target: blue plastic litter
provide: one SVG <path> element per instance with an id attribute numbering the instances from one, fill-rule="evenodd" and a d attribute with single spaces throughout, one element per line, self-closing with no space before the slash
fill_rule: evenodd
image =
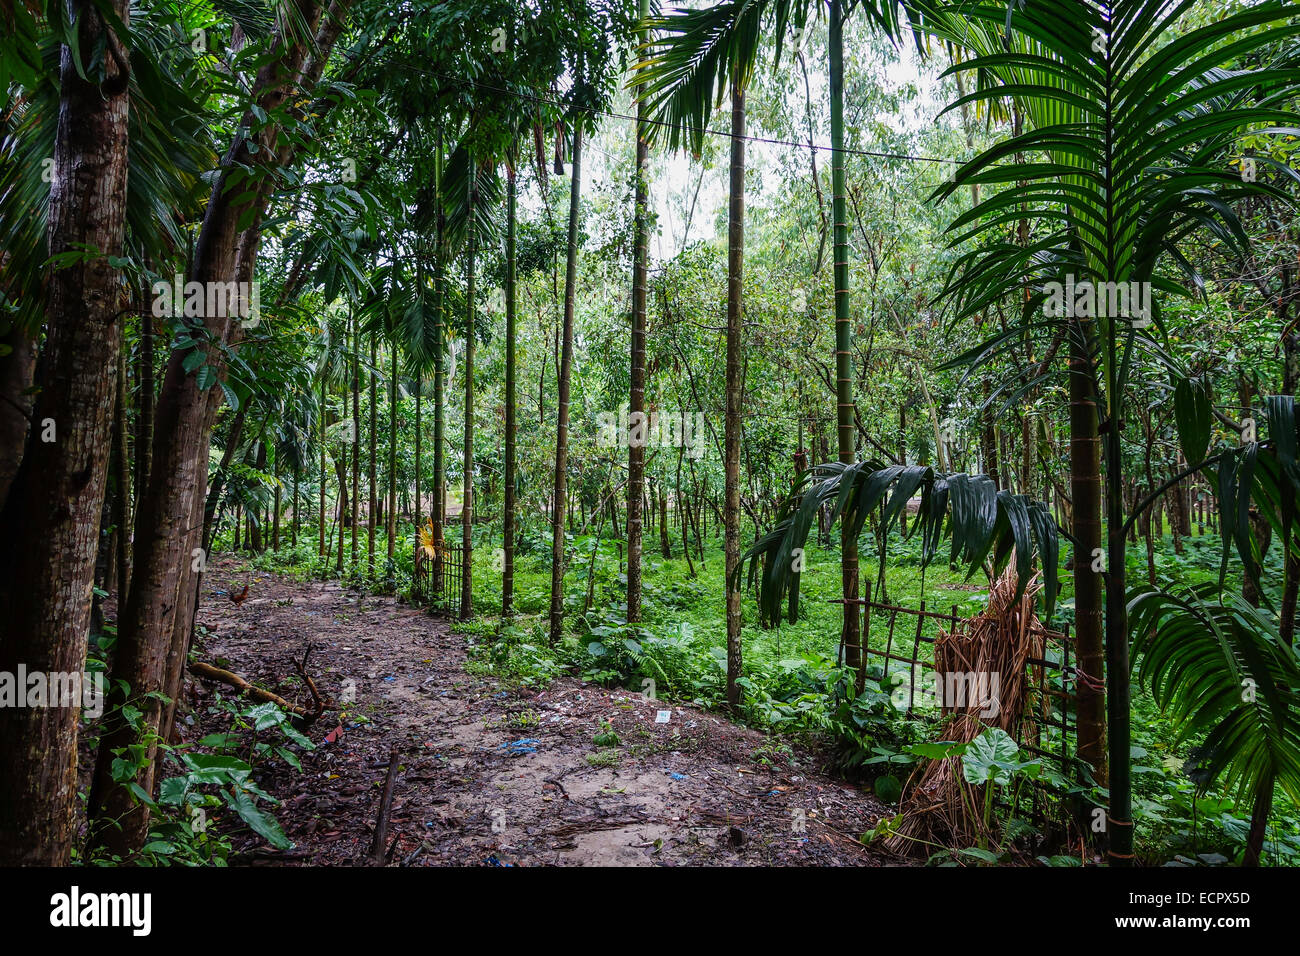
<path id="1" fill-rule="evenodd" d="M 487 858 L 483 861 L 485 865 L 495 867 L 513 867 L 515 864 L 502 862 L 494 855 Z"/>
<path id="2" fill-rule="evenodd" d="M 382 679 L 387 682 L 391 682 L 395 681 L 395 676 L 388 676 Z"/>
<path id="3" fill-rule="evenodd" d="M 669 775 L 673 780 L 678 780 L 678 781 L 687 779 L 686 775 L 680 774 L 681 773 L 670 772 Z"/>
<path id="4" fill-rule="evenodd" d="M 537 749 L 536 745 L 540 743 L 540 740 L 536 738 L 524 738 L 513 742 L 500 744 L 500 749 L 506 749 L 510 756 L 517 756 L 530 753 L 536 753 Z"/>

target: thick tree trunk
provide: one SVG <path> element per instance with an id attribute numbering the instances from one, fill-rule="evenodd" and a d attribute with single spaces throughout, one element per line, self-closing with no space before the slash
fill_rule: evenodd
<path id="1" fill-rule="evenodd" d="M 32 438 L 9 488 L 0 524 L 6 546 L 0 554 L 0 671 L 14 673 L 20 664 L 30 671 L 81 675 L 84 667 L 94 567 L 104 499 L 124 301 L 119 271 L 110 266 L 109 257 L 122 255 L 127 183 L 128 78 L 120 70 L 126 55 L 94 5 L 74 0 L 79 48 L 88 62 L 96 49 L 106 62 L 102 80 L 90 66 L 84 80 L 69 46 L 61 49 L 59 110 L 48 216 L 49 254 L 64 254 L 78 247 L 98 249 L 99 254 L 49 272 L 46 290 L 46 336 L 39 395 L 35 400 Z M 77 734 L 80 701 L 65 700 L 58 706 L 0 708 L 0 864 L 66 865 L 70 860 L 77 795 Z M 125 23 L 130 16 L 126 0 L 112 0 L 111 9 Z"/>
<path id="2" fill-rule="evenodd" d="M 568 436 L 570 410 L 570 394 L 578 246 L 578 233 L 581 191 L 582 118 L 579 114 L 574 120 L 569 220 L 568 227 L 561 357 L 558 367 L 558 399 L 556 453 L 553 488 L 553 509 L 552 572 L 549 617 L 549 638 L 552 643 L 558 642 L 562 634 L 564 614 L 563 582 L 565 566 L 565 521 L 567 494 Z"/>
<path id="3" fill-rule="evenodd" d="M 200 547 L 208 445 L 221 394 L 219 389 L 199 390 L 196 378 L 181 365 L 188 353 L 172 352 L 158 405 L 153 459 L 147 492 L 139 503 L 132 592 L 120 617 L 118 643 L 110 679 L 110 712 L 100 746 L 90 801 L 94 842 L 124 856 L 140 847 L 147 833 L 148 811 L 127 788 L 113 780 L 114 751 L 167 733 L 171 707 L 164 709 L 154 694 L 177 700 L 205 554 Z M 223 159 L 211 193 L 195 251 L 193 282 L 252 281 L 262 216 L 271 191 L 271 175 L 253 195 L 229 188 L 229 175 L 240 166 L 264 167 L 285 164 L 289 154 L 277 146 L 278 132 L 272 126 L 259 131 L 256 154 L 249 149 L 250 141 L 240 133 Z M 259 108 L 273 115 L 296 90 L 315 84 L 345 19 L 350 0 L 336 0 L 316 40 L 317 58 L 307 61 L 307 42 L 288 42 L 280 36 L 254 82 L 254 96 Z M 207 361 L 219 375 L 224 374 L 224 354 L 219 346 L 238 343 L 240 317 L 207 316 L 202 320 L 213 344 L 207 348 Z M 154 790 L 157 744 L 149 741 L 135 783 L 148 793 Z M 141 713 L 140 734 L 122 718 L 123 684 Z M 298 0 L 299 14 L 314 34 L 322 9 L 314 0 Z M 242 128 L 256 125 L 250 109 Z"/>

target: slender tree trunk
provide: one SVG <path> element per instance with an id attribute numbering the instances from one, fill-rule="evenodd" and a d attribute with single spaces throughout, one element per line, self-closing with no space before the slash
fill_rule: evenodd
<path id="1" fill-rule="evenodd" d="M 377 335 L 372 331 L 370 335 L 370 362 L 371 366 L 369 394 L 370 403 L 369 416 L 368 497 L 368 518 L 367 541 L 369 574 L 373 578 L 375 571 L 375 549 L 378 491 L 377 480 L 377 426 L 378 368 Z"/>
<path id="2" fill-rule="evenodd" d="M 398 506 L 397 497 L 397 409 L 399 392 L 398 387 L 398 347 L 395 340 L 390 345 L 390 377 L 388 497 L 386 509 L 387 556 L 389 563 L 394 562 Z"/>
<path id="3" fill-rule="evenodd" d="M 637 108 L 635 188 L 631 325 L 631 371 L 629 421 L 638 415 L 638 420 L 645 415 L 647 289 L 648 267 L 648 180 L 649 150 L 647 142 L 649 107 L 645 100 L 639 98 Z M 628 621 L 634 623 L 641 621 L 643 522 L 641 506 L 645 481 L 645 445 L 629 442 L 628 459 L 627 517 L 626 526 L 628 546 L 627 573 L 627 595 Z M 649 0 L 639 0 L 640 17 L 644 20 L 649 14 Z M 648 41 L 648 31 L 642 31 L 642 42 Z"/>
<path id="4" fill-rule="evenodd" d="M 202 548 L 206 554 L 210 551 L 216 528 L 216 517 L 225 485 L 226 476 L 230 473 L 234 456 L 242 438 L 242 429 L 245 422 L 248 403 L 244 402 L 231 423 L 225 447 L 215 477 L 206 497 L 204 509 L 204 525 L 202 541 Z"/>
<path id="5" fill-rule="evenodd" d="M 571 180 L 561 352 L 558 368 L 558 398 L 556 452 L 553 488 L 553 510 L 552 571 L 549 618 L 549 638 L 552 643 L 558 642 L 562 634 L 564 614 L 565 524 L 567 493 L 568 439 L 571 375 L 578 247 L 578 233 L 581 193 L 582 116 L 574 118 Z"/>
<path id="6" fill-rule="evenodd" d="M 507 165 L 507 214 L 505 300 L 506 315 L 504 476 L 502 596 L 502 614 L 508 617 L 513 613 L 516 506 L 517 389 L 516 384 L 516 258 L 517 222 L 516 145 L 512 143 L 510 161 Z"/>
<path id="7" fill-rule="evenodd" d="M 327 555 L 326 544 L 326 443 L 327 403 L 327 386 L 323 369 L 322 369 L 318 418 L 319 423 L 318 434 L 320 449 L 318 498 L 319 496 L 318 517 L 318 556 L 323 558 Z"/>
<path id="8" fill-rule="evenodd" d="M 1103 785 L 1107 778 L 1102 600 L 1102 576 L 1093 566 L 1101 551 L 1100 496 L 1100 450 L 1096 382 L 1090 356 L 1089 327 L 1080 324 L 1070 330 L 1068 391 L 1070 402 L 1070 478 L 1072 505 L 1072 532 L 1075 538 L 1074 567 L 1075 612 L 1074 641 L 1080 677 L 1077 683 L 1078 706 L 1077 751 L 1080 758 L 1092 765 L 1095 778 Z"/>
<path id="9" fill-rule="evenodd" d="M 434 289 L 435 303 L 434 330 L 435 351 L 434 368 L 434 504 L 432 510 L 432 534 L 435 550 L 431 571 L 434 594 L 441 594 L 446 502 L 445 431 L 446 426 L 445 385 L 446 337 L 445 316 L 446 302 L 444 273 L 446 252 L 444 236 L 445 222 L 441 200 L 443 157 L 443 132 L 440 124 L 436 135 L 435 182 L 437 192 Z"/>
<path id="10" fill-rule="evenodd" d="M 417 530 L 421 527 L 423 511 L 421 480 L 422 445 L 422 398 L 421 393 L 423 382 L 423 371 L 417 371 L 415 381 L 415 446 L 414 491 L 414 523 Z"/>
<path id="11" fill-rule="evenodd" d="M 118 352 L 114 434 L 115 449 L 114 454 L 116 470 L 114 476 L 113 520 L 116 527 L 115 535 L 118 606 L 124 606 L 129 590 L 130 570 L 131 510 L 131 472 L 128 439 L 126 351 L 124 345 Z"/>
<path id="12" fill-rule="evenodd" d="M 725 580 L 731 582 L 740 561 L 740 451 L 743 372 L 741 363 L 743 326 L 743 275 L 745 196 L 745 90 L 733 85 L 732 94 L 730 179 L 729 183 L 727 317 L 725 373 L 724 458 L 724 503 L 723 507 Z M 739 680 L 743 676 L 741 590 L 728 583 L 726 591 L 727 674 L 726 691 L 728 706 L 734 712 L 738 711 L 743 698 Z"/>
<path id="13" fill-rule="evenodd" d="M 265 546 L 262 530 L 263 526 L 261 509 L 254 507 L 249 510 L 250 529 L 249 540 L 254 553 L 261 553 Z M 265 472 L 267 461 L 267 454 L 264 434 L 258 437 L 257 441 L 258 449 L 255 461 L 255 466 L 259 472 Z"/>
<path id="14" fill-rule="evenodd" d="M 981 450 L 983 458 L 983 472 L 991 478 L 998 489 L 1004 488 L 999 461 L 997 433 L 991 406 L 985 405 L 981 411 Z M 990 379 L 986 377 L 982 383 L 984 402 L 988 401 L 991 388 Z"/>
<path id="15" fill-rule="evenodd" d="M 348 473 L 346 461 L 346 444 L 343 452 L 334 462 L 338 486 L 338 492 L 336 512 L 337 517 L 336 572 L 342 575 L 344 564 L 344 552 L 345 548 L 344 529 L 350 503 L 348 496 Z"/>
<path id="16" fill-rule="evenodd" d="M 46 291 L 46 337 L 31 439 L 8 489 L 0 522 L 6 545 L 0 552 L 0 671 L 14 673 L 20 664 L 30 672 L 83 673 L 94 569 L 107 476 L 113 404 L 122 334 L 120 272 L 109 264 L 109 257 L 122 255 L 126 199 L 128 98 L 119 59 L 106 54 L 104 44 L 126 56 L 95 5 L 73 0 L 78 43 L 89 80 L 82 78 L 71 47 L 60 50 L 60 96 L 48 217 L 48 250 L 51 255 L 67 253 L 80 243 L 100 253 L 48 273 Z M 66 865 L 70 859 L 77 794 L 77 735 L 79 706 L 0 707 L 0 865 Z M 115 0 L 108 6 L 124 23 L 130 18 L 127 2 Z M 106 61 L 102 82 L 90 61 L 99 56 Z"/>
<path id="17" fill-rule="evenodd" d="M 360 518 L 360 456 L 361 445 L 359 433 L 361 423 L 360 414 L 360 322 L 354 315 L 352 332 L 353 360 L 352 393 L 352 427 L 351 431 L 352 467 L 352 488 L 351 499 L 352 513 L 350 554 L 351 562 L 355 566 L 358 556 L 358 529 Z"/>
<path id="18" fill-rule="evenodd" d="M 1282 541 L 1284 572 L 1281 604 L 1279 614 L 1279 639 L 1287 647 L 1293 646 L 1298 593 L 1300 593 L 1300 556 L 1289 541 Z M 1294 395 L 1300 382 L 1300 332 L 1293 331 L 1283 337 L 1283 394 Z M 1289 516 L 1294 520 L 1296 509 L 1294 486 L 1289 482 L 1282 482 L 1279 487 L 1282 499 L 1281 505 L 1284 516 Z"/>
<path id="19" fill-rule="evenodd" d="M 462 587 L 459 616 L 461 620 L 468 620 L 472 615 L 472 563 L 473 549 L 472 532 L 474 484 L 474 360 L 476 333 L 475 272 L 477 245 L 477 232 L 475 221 L 478 196 L 477 183 L 477 168 L 471 155 L 468 220 L 467 304 L 464 371 L 465 379 L 463 445 L 463 487 L 461 520 L 462 532 Z"/>
<path id="20" fill-rule="evenodd" d="M 1131 710 L 1129 640 L 1124 525 L 1124 504 L 1122 490 L 1122 451 L 1119 421 L 1109 416 L 1103 442 L 1106 482 L 1105 507 L 1107 544 L 1105 582 L 1105 629 L 1109 766 L 1108 858 L 1111 866 L 1132 866 L 1134 834 L 1131 780 Z M 1107 395 L 1116 396 L 1115 374 L 1117 359 L 1112 350 Z M 1076 592 L 1076 614 L 1079 599 Z"/>
<path id="21" fill-rule="evenodd" d="M 680 519 L 683 554 L 688 566 L 689 577 L 694 578 L 696 574 L 690 552 L 689 529 L 690 525 L 689 504 L 687 496 L 683 495 L 681 480 L 682 476 L 682 467 L 685 448 L 679 445 L 676 472 L 676 484 L 675 493 L 678 511 Z"/>
<path id="22" fill-rule="evenodd" d="M 1242 864 L 1243 867 L 1256 867 L 1260 865 L 1273 801 L 1274 779 L 1271 771 L 1266 771 L 1261 778 L 1255 791 L 1252 807 L 1252 812 Z"/>
<path id="23" fill-rule="evenodd" d="M 850 316 L 848 248 L 843 118 L 843 0 L 831 0 L 829 33 L 832 160 L 834 296 L 836 332 L 836 352 L 838 461 L 851 465 L 856 459 L 852 368 L 852 324 Z M 861 644 L 859 598 L 859 548 L 849 533 L 849 523 L 841 521 L 841 563 L 843 620 L 841 641 L 846 666 L 855 671 L 857 689 L 861 692 L 865 679 Z"/>
<path id="24" fill-rule="evenodd" d="M 280 533 L 282 498 L 282 490 L 280 477 L 281 473 L 281 463 L 278 449 L 277 448 L 274 467 L 274 477 L 275 481 L 274 492 L 272 528 L 272 549 L 278 552 L 280 547 Z"/>
<path id="25" fill-rule="evenodd" d="M 665 561 L 672 558 L 669 532 L 667 491 L 663 481 L 658 479 L 659 530 L 661 554 Z"/>
<path id="26" fill-rule="evenodd" d="M 154 427 L 154 407 L 155 373 L 153 317 L 147 309 L 140 319 L 139 365 L 137 371 L 139 399 L 135 444 L 134 497 L 138 503 L 147 486 L 151 462 Z"/>

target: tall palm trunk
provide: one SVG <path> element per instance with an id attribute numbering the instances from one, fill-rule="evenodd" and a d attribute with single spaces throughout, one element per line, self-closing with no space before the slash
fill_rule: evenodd
<path id="1" fill-rule="evenodd" d="M 505 295 L 506 322 L 505 365 L 505 419 L 502 594 L 502 614 L 508 616 L 512 613 L 513 607 L 516 507 L 516 458 L 517 428 L 516 405 L 517 400 L 516 377 L 516 269 L 517 219 L 516 144 L 512 144 L 507 170 L 507 217 Z"/>
<path id="2" fill-rule="evenodd" d="M 1104 504 L 1106 519 L 1105 630 L 1109 766 L 1108 859 L 1112 866 L 1133 866 L 1133 835 L 1130 750 L 1131 734 L 1130 672 L 1124 519 L 1120 423 L 1113 415 L 1119 405 L 1115 377 L 1117 348 L 1112 334 L 1108 348 L 1112 350 L 1106 393 L 1111 407 L 1104 436 L 1106 490 Z"/>
<path id="3" fill-rule="evenodd" d="M 394 560 L 397 517 L 397 423 L 398 383 L 397 346 L 396 341 L 390 341 L 389 447 L 388 476 L 388 492 L 386 509 L 387 557 L 390 563 Z"/>
<path id="4" fill-rule="evenodd" d="M 629 419 L 644 417 L 645 411 L 646 349 L 646 310 L 648 267 L 648 178 L 649 149 L 647 144 L 649 108 L 644 99 L 638 99 L 637 109 L 634 229 L 631 328 L 631 371 Z M 627 588 L 628 622 L 641 621 L 643 523 L 642 506 L 645 478 L 645 452 L 643 443 L 629 443 L 626 532 L 628 543 Z M 650 0 L 639 0 L 639 15 L 643 21 L 648 15 Z M 648 31 L 642 31 L 642 43 L 649 39 Z"/>
<path id="5" fill-rule="evenodd" d="M 358 556 L 358 530 L 360 515 L 360 453 L 361 445 L 359 433 L 360 425 L 360 327 L 359 318 L 353 316 L 352 345 L 353 372 L 352 379 L 352 452 L 352 514 L 350 555 L 351 560 L 354 566 Z"/>
<path id="6" fill-rule="evenodd" d="M 724 444 L 724 555 L 726 580 L 730 580 L 740 562 L 740 447 L 742 386 L 741 345 L 743 313 L 744 189 L 745 149 L 745 91 L 736 84 L 732 89 L 731 148 L 728 218 L 728 258 Z M 727 666 L 726 693 L 729 707 L 736 711 L 741 703 L 742 652 L 741 637 L 741 589 L 728 587 L 726 592 Z"/>
<path id="7" fill-rule="evenodd" d="M 581 184 L 581 158 L 583 131 L 580 117 L 575 117 L 573 129 L 573 151 L 567 243 L 563 325 L 560 363 L 558 369 L 558 401 L 555 469 L 552 493 L 552 572 L 549 619 L 549 637 L 552 643 L 558 642 L 562 633 L 564 614 L 563 582 L 565 566 L 565 522 L 567 486 L 568 437 L 573 339 Z"/>
<path id="8" fill-rule="evenodd" d="M 477 187 L 477 169 L 471 156 L 468 216 L 467 302 L 464 369 L 465 381 L 464 403 L 462 505 L 461 515 L 463 568 L 459 618 L 466 621 L 472 614 L 472 532 L 474 465 L 473 445 L 474 431 L 474 351 L 476 334 L 475 329 L 475 261 L 477 241 L 476 217 L 478 196 Z"/>
<path id="9" fill-rule="evenodd" d="M 367 540 L 369 573 L 373 579 L 375 568 L 375 558 L 376 520 L 378 493 L 377 488 L 377 426 L 378 368 L 377 335 L 373 330 L 370 335 L 370 344 L 369 423 L 368 490 Z"/>
<path id="10" fill-rule="evenodd" d="M 832 163 L 833 263 L 836 340 L 836 373 L 838 460 L 847 465 L 855 461 L 852 343 L 852 327 L 849 308 L 848 230 L 845 197 L 844 121 L 843 116 L 843 0 L 831 0 L 829 24 Z M 845 665 L 857 673 L 856 684 L 860 692 L 866 679 L 861 646 L 859 595 L 859 559 L 857 542 L 851 536 L 848 522 L 841 524 L 841 562 L 843 622 L 841 636 Z"/>
<path id="11" fill-rule="evenodd" d="M 415 385 L 415 458 L 414 481 L 414 523 L 416 528 L 420 528 L 422 516 L 421 480 L 422 442 L 422 398 L 423 374 L 421 370 L 416 372 Z"/>
<path id="12" fill-rule="evenodd" d="M 1104 723 L 1102 577 L 1093 567 L 1095 554 L 1101 546 L 1100 501 L 1101 478 L 1096 380 L 1090 356 L 1091 347 L 1089 326 L 1081 321 L 1070 330 L 1069 376 L 1070 424 L 1070 474 L 1072 509 L 1072 533 L 1075 537 L 1074 568 L 1075 610 L 1074 638 L 1079 672 L 1085 677 L 1078 682 L 1077 756 L 1091 764 L 1098 782 L 1104 784 L 1107 778 Z"/>
<path id="13" fill-rule="evenodd" d="M 319 474 L 318 541 L 318 554 L 323 558 L 326 554 L 326 432 L 327 387 L 323 368 L 320 386 L 319 419 L 318 437 L 320 444 Z"/>
<path id="14" fill-rule="evenodd" d="M 434 290 L 435 302 L 434 331 L 435 354 L 434 361 L 434 448 L 433 485 L 434 501 L 431 514 L 433 538 L 435 553 L 431 570 L 433 587 L 436 594 L 441 588 L 442 549 L 444 545 L 444 530 L 446 499 L 446 473 L 444 451 L 446 414 L 445 401 L 445 366 L 446 348 L 444 263 L 446 252 L 444 241 L 445 222 L 441 196 L 443 151 L 442 130 L 439 126 L 436 143 L 435 170 L 435 187 L 437 193 Z"/>
<path id="15" fill-rule="evenodd" d="M 119 58 L 105 53 L 104 81 L 82 76 L 72 48 L 61 48 L 59 113 L 54 148 L 54 173 L 48 209 L 48 244 L 51 255 L 70 252 L 76 243 L 99 251 L 95 256 L 49 272 L 46 294 L 46 337 L 31 439 L 8 492 L 0 523 L 7 544 L 0 559 L 4 583 L 0 590 L 0 671 L 15 673 L 19 666 L 48 673 L 81 674 L 84 666 L 93 574 L 107 477 L 110 428 L 122 331 L 120 274 L 108 261 L 122 252 L 126 201 L 128 96 Z M 77 795 L 77 746 L 78 706 L 0 707 L 0 864 L 66 865 L 70 860 Z M 79 51 L 121 49 L 95 5 L 73 0 Z M 113 0 L 109 8 L 125 23 L 130 16 L 126 0 Z"/>

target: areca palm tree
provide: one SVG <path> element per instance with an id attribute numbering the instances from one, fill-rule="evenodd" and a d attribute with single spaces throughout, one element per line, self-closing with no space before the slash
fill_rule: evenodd
<path id="1" fill-rule="evenodd" d="M 648 269 L 648 224 L 649 108 L 642 94 L 637 99 L 634 218 L 629 407 L 629 421 L 645 415 L 646 346 L 646 308 Z M 629 442 L 626 527 L 628 543 L 627 594 L 628 622 L 635 623 L 641 620 L 641 573 L 643 506 L 645 478 L 645 453 L 643 444 Z M 649 0 L 639 0 L 639 38 L 643 44 L 650 38 L 646 20 L 649 15 Z"/>
<path id="2" fill-rule="evenodd" d="M 952 224 L 958 240 L 985 240 L 960 258 L 945 292 L 955 301 L 957 322 L 1030 287 L 1020 325 L 967 354 L 974 361 L 1000 354 L 1016 336 L 1045 323 L 1034 315 L 1047 299 L 1046 283 L 1072 281 L 1100 291 L 1138 285 L 1177 295 L 1200 286 L 1200 277 L 1178 251 L 1178 241 L 1200 229 L 1232 249 L 1247 243 L 1231 204 L 1247 194 L 1276 187 L 1244 182 L 1233 165 L 1236 139 L 1247 130 L 1264 135 L 1294 127 L 1296 117 L 1278 105 L 1296 90 L 1296 71 L 1235 69 L 1278 40 L 1300 33 L 1287 4 L 1266 0 L 1201 26 L 1185 26 L 1195 0 L 1035 0 L 1025 5 L 985 0 L 948 6 L 926 5 L 928 30 L 976 55 L 953 69 L 978 71 L 985 80 L 951 106 L 1013 98 L 1029 119 L 1026 130 L 970 159 L 939 194 L 970 184 L 1008 185 Z M 1049 318 L 1047 323 L 1066 321 L 1073 341 L 1072 400 L 1095 403 L 1101 419 L 1101 457 L 1105 463 L 1104 621 L 1110 782 L 1109 857 L 1115 865 L 1131 864 L 1133 837 L 1129 759 L 1129 633 L 1127 616 L 1121 438 L 1124 402 L 1134 350 L 1144 350 L 1180 373 L 1159 339 L 1160 309 L 1157 297 L 1150 316 L 1126 314 L 1103 294 L 1086 314 Z M 1087 446 L 1092 439 L 1086 417 L 1072 422 L 1077 515 L 1076 570 L 1092 563 L 1078 549 L 1091 543 L 1086 529 L 1101 526 L 1098 495 L 1080 493 L 1099 484 Z M 1021 246 L 1001 238 L 1006 222 L 1029 216 L 1044 225 L 1040 237 Z M 1084 621 L 1096 616 L 1097 588 L 1080 586 L 1075 603 Z M 1022 152 L 1038 160 L 1008 168 L 1002 161 Z"/>
<path id="3" fill-rule="evenodd" d="M 699 153 L 716 100 L 728 93 L 731 101 L 731 147 L 728 216 L 728 253 L 724 444 L 724 550 L 726 575 L 733 576 L 740 562 L 740 536 L 739 477 L 744 227 L 745 97 L 758 60 L 763 28 L 771 23 L 771 5 L 761 0 L 729 0 L 702 10 L 676 10 L 670 15 L 649 19 L 644 26 L 658 35 L 643 46 L 646 56 L 636 67 L 639 104 L 645 104 L 656 124 L 650 134 L 666 139 L 670 149 L 686 144 Z M 727 700 L 732 709 L 740 707 L 742 666 L 740 593 L 729 588 L 726 599 L 727 651 Z M 629 563 L 634 558 L 629 540 Z"/>
<path id="4" fill-rule="evenodd" d="M 724 432 L 724 549 L 727 575 L 731 578 L 739 564 L 739 469 L 743 290 L 745 93 L 757 66 L 765 33 L 777 38 L 772 68 L 779 66 L 787 29 L 800 37 L 822 0 L 726 0 L 703 10 L 681 10 L 645 21 L 660 36 L 644 45 L 646 56 L 637 67 L 640 100 L 648 101 L 657 126 L 655 136 L 665 137 L 671 149 L 686 143 L 698 154 L 716 101 L 729 92 L 731 99 L 731 168 L 728 221 L 728 271 L 726 401 Z M 850 465 L 856 460 L 852 379 L 852 324 L 849 317 L 849 257 L 845 181 L 843 111 L 843 27 L 850 10 L 859 8 L 891 37 L 900 35 L 905 7 L 894 0 L 865 0 L 859 3 L 830 0 L 828 11 L 830 31 L 829 69 L 832 149 L 837 428 L 840 464 Z M 862 682 L 858 596 L 858 559 L 856 541 L 844 537 L 841 552 L 844 611 L 842 640 L 848 664 L 856 669 Z M 727 591 L 728 701 L 735 708 L 740 698 L 741 657 L 739 593 Z"/>

